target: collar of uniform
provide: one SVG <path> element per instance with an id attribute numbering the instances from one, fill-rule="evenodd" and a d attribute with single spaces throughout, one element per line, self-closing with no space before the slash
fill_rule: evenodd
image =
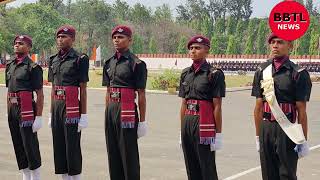
<path id="1" fill-rule="evenodd" d="M 29 59 L 30 59 L 28 55 L 26 56 L 25 56 L 23 60 L 20 62 L 26 65 L 28 65 L 29 61 Z"/>
<path id="2" fill-rule="evenodd" d="M 66 57 L 72 57 L 70 58 L 75 57 L 76 57 L 77 53 L 76 52 L 72 47 L 69 51 L 70 52 L 66 52 L 68 53 L 64 56 L 65 58 L 63 59 L 66 59 Z M 58 55 L 57 53 L 58 57 L 60 57 L 59 52 Z"/>
<path id="3" fill-rule="evenodd" d="M 210 66 L 206 60 L 201 64 L 201 65 L 199 69 L 199 70 L 206 71 L 210 69 L 209 66 Z M 194 71 L 193 65 L 192 64 L 190 70 Z"/>
<path id="4" fill-rule="evenodd" d="M 119 57 L 123 57 L 122 56 L 126 58 L 127 59 L 128 59 L 131 53 L 129 49 L 128 50 L 120 54 L 122 55 Z M 117 59 L 117 52 L 115 52 L 114 57 L 115 58 Z"/>
<path id="5" fill-rule="evenodd" d="M 291 63 L 289 57 L 286 57 L 286 59 L 283 63 L 279 68 L 280 70 L 283 66 L 284 67 L 288 69 L 292 68 L 291 67 Z M 272 62 L 273 64 L 273 61 Z M 273 65 L 274 67 L 274 64 Z"/>

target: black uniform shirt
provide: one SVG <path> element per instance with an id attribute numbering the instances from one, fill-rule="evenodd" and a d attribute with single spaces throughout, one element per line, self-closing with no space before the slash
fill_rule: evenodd
<path id="1" fill-rule="evenodd" d="M 280 67 L 276 73 L 275 69 L 273 64 L 273 70 L 274 86 L 276 98 L 279 103 L 293 103 L 293 104 L 297 101 L 309 101 L 311 90 L 312 85 L 310 77 L 308 72 L 304 69 L 300 68 L 290 60 L 286 60 Z M 256 97 L 265 99 L 263 95 L 263 89 L 261 89 L 261 80 L 263 80 L 263 70 L 272 63 L 272 60 L 268 60 L 267 62 L 262 63 L 255 73 L 253 82 L 252 93 L 251 95 Z"/>
<path id="2" fill-rule="evenodd" d="M 145 89 L 146 87 L 147 75 L 147 70 L 145 62 L 141 60 L 128 50 L 128 51 L 120 55 L 119 61 L 117 58 L 117 54 L 116 54 L 106 61 L 103 68 L 103 76 L 102 85 L 104 86 L 111 87 L 141 89 Z"/>
<path id="3" fill-rule="evenodd" d="M 48 81 L 53 83 L 53 85 L 60 86 L 80 86 L 80 83 L 84 83 L 89 81 L 89 77 L 88 73 L 89 67 L 89 59 L 87 55 L 82 55 L 77 52 L 72 48 L 66 55 L 62 57 L 57 54 L 53 56 L 50 57 L 49 64 Z"/>
<path id="4" fill-rule="evenodd" d="M 182 71 L 180 82 L 179 96 L 186 99 L 209 100 L 220 97 L 225 97 L 225 80 L 224 73 L 219 69 L 214 68 L 206 62 L 201 65 L 201 66 L 198 72 L 195 72 L 193 66 L 187 68 Z"/>
<path id="5" fill-rule="evenodd" d="M 41 67 L 35 63 L 27 56 L 18 64 L 17 64 L 15 59 L 9 60 L 6 66 L 5 81 L 6 79 L 6 87 L 8 87 L 8 92 L 30 91 L 34 91 L 42 88 L 43 86 L 43 72 Z"/>

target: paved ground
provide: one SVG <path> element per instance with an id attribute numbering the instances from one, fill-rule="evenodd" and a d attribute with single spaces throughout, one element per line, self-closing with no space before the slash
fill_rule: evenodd
<path id="1" fill-rule="evenodd" d="M 179 112 L 180 99 L 176 96 L 160 94 L 148 94 L 147 98 L 148 106 L 147 118 L 149 126 L 148 136 L 139 140 L 140 147 L 141 167 L 141 180 L 187 180 L 185 170 L 182 152 L 178 145 L 179 129 L 178 110 Z M 253 119 L 252 114 L 254 102 L 254 98 L 250 97 L 250 91 L 229 92 L 223 103 L 223 120 L 224 146 L 222 151 L 217 152 L 217 166 L 220 179 L 259 180 L 261 176 L 260 170 L 255 167 L 259 166 L 258 155 L 255 149 L 255 140 Z M 90 90 L 88 94 L 89 96 L 89 128 L 85 129 L 82 134 L 83 160 L 83 179 L 88 180 L 103 180 L 108 179 L 107 157 L 105 145 L 103 116 L 104 112 L 104 92 L 100 90 Z M 6 91 L 2 86 L 0 89 L 0 157 L 0 180 L 16 180 L 21 179 L 19 173 L 17 176 L 17 167 L 7 123 L 6 115 L 6 106 L 4 102 Z M 42 167 L 42 177 L 46 180 L 55 180 L 59 178 L 53 174 L 53 158 L 51 134 L 48 127 L 44 126 L 39 133 L 40 142 L 43 166 Z M 318 119 L 320 106 L 320 85 L 314 85 L 312 99 L 308 106 L 309 128 L 309 142 L 311 146 L 320 144 L 319 136 L 320 123 Z M 310 155 L 299 162 L 299 179 L 306 180 L 316 180 L 320 179 L 320 149 L 314 149 Z M 44 118 L 47 122 L 48 106 L 48 101 L 45 101 Z M 48 99 L 48 89 L 46 89 L 46 99 Z M 243 172 L 244 176 L 237 176 Z M 249 173 L 245 172 L 249 169 Z"/>

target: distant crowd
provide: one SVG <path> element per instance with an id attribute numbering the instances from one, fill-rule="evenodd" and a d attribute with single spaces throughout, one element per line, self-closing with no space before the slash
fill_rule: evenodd
<path id="1" fill-rule="evenodd" d="M 211 61 L 210 64 L 216 67 L 218 67 L 227 72 L 236 72 L 241 71 L 248 72 L 252 72 L 256 71 L 256 70 L 261 62 L 262 61 Z M 320 73 L 320 62 L 298 62 L 298 63 L 301 67 L 306 68 L 308 72 L 315 73 Z"/>

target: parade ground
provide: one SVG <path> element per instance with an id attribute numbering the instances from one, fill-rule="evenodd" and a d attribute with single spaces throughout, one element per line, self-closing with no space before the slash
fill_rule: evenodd
<path id="1" fill-rule="evenodd" d="M 141 180 L 187 180 L 182 151 L 179 145 L 180 122 L 179 120 L 180 98 L 174 95 L 151 93 L 147 93 L 147 115 L 146 119 L 149 127 L 147 136 L 139 139 L 139 144 L 141 171 Z M 216 160 L 219 177 L 222 180 L 261 180 L 261 173 L 259 167 L 259 158 L 255 146 L 255 134 L 253 116 L 253 111 L 255 100 L 250 94 L 250 90 L 227 92 L 226 96 L 223 100 L 223 149 L 216 153 Z M 89 127 L 82 132 L 83 174 L 82 180 L 109 180 L 104 130 L 104 109 L 105 105 L 104 100 L 105 94 L 105 90 L 90 89 L 88 92 L 88 105 Z M 308 139 L 311 150 L 309 155 L 299 161 L 298 170 L 298 180 L 320 180 L 320 123 L 319 119 L 320 105 L 320 84 L 314 84 L 313 86 L 311 99 L 308 105 L 309 139 Z M 6 112 L 6 88 L 0 86 L 0 176 L 0 180 L 21 180 L 21 175 L 18 171 L 7 121 Z M 47 125 L 49 105 L 49 88 L 45 88 L 45 103 L 43 115 L 44 122 L 43 127 L 38 133 L 42 158 L 41 176 L 43 180 L 57 180 L 62 178 L 54 174 L 52 143 L 51 131 Z"/>

